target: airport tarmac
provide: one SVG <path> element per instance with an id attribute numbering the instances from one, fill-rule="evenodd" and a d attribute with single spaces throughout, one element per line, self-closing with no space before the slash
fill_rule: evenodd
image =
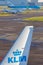
<path id="1" fill-rule="evenodd" d="M 43 50 L 43 22 L 39 21 L 41 22 L 36 21 L 38 22 L 34 21 L 36 22 L 29 21 L 25 21 L 21 19 L 27 17 L 41 16 L 43 16 L 43 12 L 37 13 L 39 12 L 34 13 L 33 11 L 32 13 L 22 14 L 18 13 L 20 14 L 15 14 L 12 16 L 0 17 L 0 63 L 4 57 L 13 44 L 12 40 L 13 41 L 16 40 L 16 39 L 22 30 L 25 26 L 30 25 L 28 26 L 33 25 L 34 26 L 34 30 L 33 35 L 32 42 L 30 50 L 30 54 L 29 58 L 28 65 L 37 65 L 35 64 L 39 65 L 43 65 L 43 52 L 42 54 Z M 17 20 L 14 19 L 19 19 Z M 5 40 L 4 41 L 4 39 L 5 39 Z"/>
<path id="2" fill-rule="evenodd" d="M 32 17 L 39 16 L 43 16 L 43 12 L 28 12 L 27 14 L 17 13 L 19 14 L 14 14 L 11 16 L 3 16 L 1 17 L 0 15 L 0 20 L 3 21 L 4 20 L 5 21 L 9 20 L 20 19 L 28 17 Z"/>

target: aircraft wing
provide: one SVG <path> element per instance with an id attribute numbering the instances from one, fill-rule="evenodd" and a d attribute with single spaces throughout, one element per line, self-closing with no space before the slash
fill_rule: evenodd
<path id="1" fill-rule="evenodd" d="M 5 57 L 1 63 L 1 65 L 27 65 L 28 60 L 30 51 L 30 47 L 32 39 L 33 27 L 34 26 L 26 26 L 23 30 L 22 32 L 18 38 L 15 42 L 14 44 Z"/>

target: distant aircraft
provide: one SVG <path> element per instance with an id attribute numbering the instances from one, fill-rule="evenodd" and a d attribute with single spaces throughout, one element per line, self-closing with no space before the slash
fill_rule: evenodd
<path id="1" fill-rule="evenodd" d="M 6 12 L 14 14 L 15 13 L 21 12 L 25 10 L 25 8 L 23 9 L 16 9 L 12 8 L 14 9 L 11 8 L 11 10 L 5 9 L 3 9 L 3 12 Z"/>
<path id="2" fill-rule="evenodd" d="M 17 13 L 17 10 L 12 10 L 4 9 L 3 12 L 12 13 L 12 14 Z"/>
<path id="3" fill-rule="evenodd" d="M 14 13 L 16 13 L 21 12 L 27 9 L 32 10 L 32 9 L 36 9 L 36 10 L 41 8 L 38 6 L 8 6 L 8 8 L 11 8 L 11 10 L 5 9 L 4 8 L 3 12 Z M 14 9 L 12 9 L 12 8 L 13 8 Z"/>
<path id="4" fill-rule="evenodd" d="M 40 9 L 40 7 L 35 5 L 36 6 L 29 6 L 28 8 L 34 9 L 38 10 L 36 9 Z"/>
<path id="5" fill-rule="evenodd" d="M 7 6 L 10 8 L 23 8 L 21 9 L 26 8 L 26 9 L 29 8 L 36 9 L 40 9 L 40 7 L 36 5 L 32 6 L 31 5 L 29 6 Z"/>
<path id="6" fill-rule="evenodd" d="M 26 26 L 16 41 L 12 47 L 7 54 L 3 60 L 0 65 L 27 65 L 28 60 L 29 56 L 31 43 L 32 39 L 33 27 L 34 26 Z"/>
<path id="7" fill-rule="evenodd" d="M 31 6 L 31 5 L 27 6 L 9 6 L 7 7 L 14 8 L 39 8 L 39 6 L 35 5 Z"/>

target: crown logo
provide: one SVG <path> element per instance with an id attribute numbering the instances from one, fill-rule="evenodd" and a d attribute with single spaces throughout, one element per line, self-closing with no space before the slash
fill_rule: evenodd
<path id="1" fill-rule="evenodd" d="M 22 51 L 19 51 L 18 49 L 14 52 L 13 53 L 14 56 L 18 56 L 21 55 Z"/>

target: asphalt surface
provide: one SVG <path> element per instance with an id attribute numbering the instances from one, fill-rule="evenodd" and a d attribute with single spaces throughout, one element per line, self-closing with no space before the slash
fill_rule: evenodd
<path id="1" fill-rule="evenodd" d="M 16 39 L 20 33 L 23 28 L 28 25 L 33 25 L 34 27 L 34 29 L 32 41 L 31 45 L 29 58 L 28 63 L 28 65 L 37 65 L 35 64 L 39 65 L 43 65 L 43 22 L 40 22 L 36 21 L 38 22 L 34 21 L 36 22 L 28 21 L 24 21 L 20 18 L 30 17 L 41 16 L 43 16 L 43 12 L 38 13 L 38 12 L 35 13 L 31 12 L 33 13 L 21 14 L 15 14 L 12 16 L 0 17 L 0 63 L 2 61 L 6 54 L 13 44 L 14 43 L 12 41 L 16 40 Z"/>
<path id="2" fill-rule="evenodd" d="M 43 16 L 43 12 L 29 12 L 31 13 L 24 14 L 20 13 L 16 14 L 13 14 L 13 16 L 4 16 L 0 17 L 0 20 L 3 21 L 4 20 L 5 21 L 10 20 L 19 19 L 17 20 L 27 17 L 32 17 L 39 16 Z"/>

